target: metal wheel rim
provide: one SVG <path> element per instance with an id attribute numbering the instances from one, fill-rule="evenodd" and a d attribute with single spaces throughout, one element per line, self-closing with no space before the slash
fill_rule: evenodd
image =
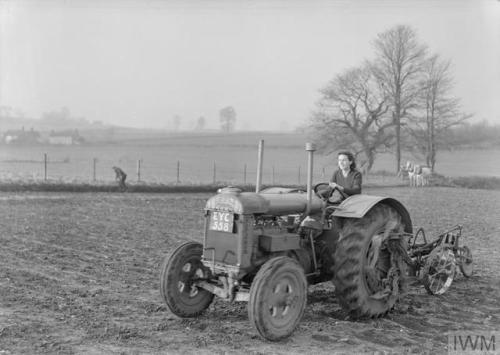
<path id="1" fill-rule="evenodd" d="M 437 259 L 432 261 L 432 263 L 426 276 L 429 290 L 434 294 L 439 295 L 444 293 L 450 287 L 454 277 L 456 268 L 456 263 L 455 258 L 453 252 L 449 249 L 444 249 L 436 255 Z"/>
<path id="2" fill-rule="evenodd" d="M 179 278 L 177 282 L 177 289 L 179 293 L 189 297 L 190 298 L 196 297 L 198 293 L 198 288 L 192 283 L 195 278 L 203 278 L 203 270 L 196 265 L 192 262 L 188 261 L 182 267 L 180 271 Z"/>
<path id="3" fill-rule="evenodd" d="M 468 248 L 464 246 L 458 249 L 457 258 L 457 262 L 459 265 L 463 274 L 469 276 L 472 274 L 473 263 L 472 254 L 469 248 Z"/>
<path id="4" fill-rule="evenodd" d="M 294 318 L 300 310 L 300 300 L 302 291 L 300 290 L 299 281 L 291 273 L 286 275 L 281 275 L 277 281 L 269 291 L 267 296 L 266 309 L 268 310 L 269 320 L 276 325 L 288 324 L 289 320 Z"/>

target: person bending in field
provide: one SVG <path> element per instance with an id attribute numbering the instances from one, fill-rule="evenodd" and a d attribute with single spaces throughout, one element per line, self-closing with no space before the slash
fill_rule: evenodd
<path id="1" fill-rule="evenodd" d="M 127 187 L 125 181 L 127 176 L 125 172 L 121 169 L 119 167 L 115 167 L 115 165 L 112 169 L 114 170 L 116 175 L 115 178 L 119 185 L 120 190 L 122 191 L 126 191 L 127 189 Z"/>
<path id="2" fill-rule="evenodd" d="M 356 168 L 356 164 L 354 156 L 351 152 L 345 151 L 338 152 L 338 167 L 340 168 L 335 171 L 329 183 L 329 187 L 326 191 L 322 193 L 324 197 L 331 195 L 329 199 L 329 203 L 340 203 L 343 199 L 356 194 L 360 194 L 362 189 L 362 174 Z"/>

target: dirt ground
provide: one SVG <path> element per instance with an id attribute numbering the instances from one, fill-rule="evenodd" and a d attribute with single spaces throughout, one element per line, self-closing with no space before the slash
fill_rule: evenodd
<path id="1" fill-rule="evenodd" d="M 470 247 L 474 256 L 475 270 L 472 278 L 458 277 L 443 296 L 429 296 L 421 286 L 414 286 L 388 316 L 380 319 L 356 321 L 349 319 L 334 297 L 331 282 L 310 287 L 305 315 L 294 334 L 285 341 L 274 343 L 261 340 L 249 322 L 245 303 L 228 304 L 217 299 L 204 315 L 196 319 L 181 319 L 171 314 L 159 296 L 159 267 L 164 257 L 173 247 L 186 240 L 202 241 L 203 207 L 209 195 L 184 194 L 0 193 L 0 355 L 53 353 L 66 354 L 175 354 L 179 353 L 276 354 L 368 353 L 375 354 L 431 353 L 436 354 L 447 353 L 448 331 L 478 332 L 500 331 L 500 212 L 500 192 L 433 187 L 416 189 L 402 188 L 369 189 L 366 193 L 396 197 L 409 209 L 415 226 L 424 226 L 428 235 L 434 235 L 458 223 L 464 225 L 465 244 Z"/>

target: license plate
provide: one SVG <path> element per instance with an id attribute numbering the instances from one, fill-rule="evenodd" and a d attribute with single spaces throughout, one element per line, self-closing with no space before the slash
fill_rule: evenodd
<path id="1" fill-rule="evenodd" d="M 210 215 L 210 224 L 209 229 L 212 230 L 225 232 L 232 233 L 233 231 L 233 227 L 234 217 L 233 213 L 229 212 L 212 211 Z"/>

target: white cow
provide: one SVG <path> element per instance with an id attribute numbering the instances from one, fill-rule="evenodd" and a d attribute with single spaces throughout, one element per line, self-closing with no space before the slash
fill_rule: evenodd
<path id="1" fill-rule="evenodd" d="M 430 167 L 423 165 L 418 164 L 414 164 L 413 162 L 408 160 L 404 165 L 402 164 L 398 173 L 397 176 L 404 180 L 404 178 L 407 174 L 409 181 L 409 186 L 413 187 L 426 186 L 429 184 L 429 180 L 432 175 L 432 171 Z"/>
<path id="2" fill-rule="evenodd" d="M 432 174 L 432 171 L 430 167 L 421 165 L 414 165 L 413 170 L 413 181 L 410 181 L 410 186 L 416 186 L 414 187 L 423 186 L 421 187 L 426 186 L 429 184 L 429 180 Z"/>
<path id="3" fill-rule="evenodd" d="M 430 167 L 426 166 L 422 166 L 421 168 L 420 166 L 420 172 L 417 176 L 417 187 L 419 182 L 420 184 L 420 186 L 425 186 L 429 185 L 429 181 L 431 176 L 432 176 L 432 171 Z"/>
<path id="4" fill-rule="evenodd" d="M 410 161 L 407 161 L 405 169 L 407 171 L 408 175 L 409 182 L 409 186 L 414 187 L 412 186 L 417 186 L 417 182 L 416 178 L 417 176 L 416 172 L 418 169 L 418 167 Z"/>
<path id="5" fill-rule="evenodd" d="M 407 162 L 403 165 L 402 163 L 400 166 L 400 168 L 397 174 L 397 177 L 401 178 L 401 180 L 404 180 L 406 176 L 409 176 L 409 173 L 413 166 L 411 162 L 412 161 L 405 161 Z"/>

